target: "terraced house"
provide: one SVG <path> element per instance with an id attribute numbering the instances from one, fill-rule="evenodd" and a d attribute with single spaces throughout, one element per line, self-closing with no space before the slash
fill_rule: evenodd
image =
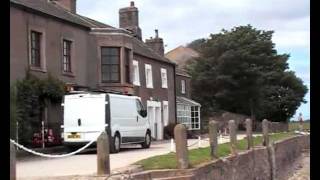
<path id="1" fill-rule="evenodd" d="M 78 14 L 76 10 L 76 0 L 10 0 L 10 82 L 25 78 L 26 70 L 40 78 L 46 77 L 49 73 L 66 83 L 70 89 L 76 90 L 87 89 L 96 89 L 113 90 L 141 97 L 142 102 L 148 111 L 148 116 L 152 126 L 152 136 L 156 139 L 163 139 L 163 127 L 171 122 L 176 122 L 175 69 L 175 63 L 165 58 L 163 42 L 156 29 L 155 37 L 148 39 L 144 42 L 142 38 L 142 31 L 139 26 L 138 10 L 132 1 L 129 7 L 119 9 L 119 29 Z M 43 120 L 46 127 L 52 128 L 56 133 L 60 133 L 60 126 L 62 122 L 62 108 L 60 104 L 51 104 L 48 108 L 47 114 Z"/>

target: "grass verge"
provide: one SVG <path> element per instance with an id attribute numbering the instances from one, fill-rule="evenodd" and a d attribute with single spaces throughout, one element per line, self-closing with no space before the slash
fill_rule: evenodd
<path id="1" fill-rule="evenodd" d="M 151 157 L 143 160 L 141 160 L 135 163 L 136 165 L 140 165 L 142 166 L 144 170 L 161 169 L 174 169 L 178 166 L 177 165 L 175 157 L 175 153 L 168 153 L 168 154 Z M 210 154 L 210 147 L 204 147 L 206 148 L 193 149 L 188 152 L 190 167 L 194 167 L 200 164 L 211 161 Z M 218 144 L 218 157 L 225 157 L 231 154 L 229 143 Z M 272 141 L 276 141 L 284 139 L 290 137 L 294 136 L 294 132 L 291 132 L 287 133 L 278 133 L 270 135 L 270 140 Z M 244 139 L 240 140 L 238 140 L 237 147 L 238 151 L 242 151 L 246 150 L 247 146 L 247 141 Z M 259 137 L 255 137 L 253 138 L 254 144 L 255 146 L 263 144 L 262 143 L 262 138 L 260 135 Z"/>

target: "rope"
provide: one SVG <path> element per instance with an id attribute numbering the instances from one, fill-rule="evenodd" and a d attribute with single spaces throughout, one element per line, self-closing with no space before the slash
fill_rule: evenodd
<path id="1" fill-rule="evenodd" d="M 91 141 L 81 148 L 73 152 L 67 154 L 55 155 L 46 154 L 37 152 L 25 147 L 22 145 L 18 143 L 11 139 L 10 138 L 10 142 L 17 146 L 19 148 L 23 149 L 23 150 L 35 155 L 42 156 L 40 157 L 55 158 L 59 158 L 71 156 L 78 153 L 82 151 L 88 147 L 93 143 L 94 143 L 99 136 L 100 136 L 103 131 L 99 133 L 97 137 L 92 140 Z"/>

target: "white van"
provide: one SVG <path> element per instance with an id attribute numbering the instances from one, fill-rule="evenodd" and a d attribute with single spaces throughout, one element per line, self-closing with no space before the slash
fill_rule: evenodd
<path id="1" fill-rule="evenodd" d="M 151 136 L 150 124 L 147 117 L 147 112 L 141 102 L 139 97 L 135 96 L 121 95 L 109 93 L 93 92 L 82 92 L 80 93 L 65 95 L 63 104 L 64 108 L 64 120 L 63 131 L 64 145 L 71 147 L 80 146 L 85 144 L 96 138 L 99 133 L 104 130 L 108 133 L 110 141 L 110 151 L 116 153 L 120 151 L 121 144 L 141 144 L 143 148 L 150 148 Z"/>

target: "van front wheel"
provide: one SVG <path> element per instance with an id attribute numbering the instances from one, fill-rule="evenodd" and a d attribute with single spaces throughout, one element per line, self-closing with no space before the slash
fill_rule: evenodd
<path id="1" fill-rule="evenodd" d="M 112 137 L 113 142 L 112 140 L 111 149 L 111 153 L 118 153 L 120 150 L 120 146 L 121 142 L 120 140 L 120 136 L 117 132 L 117 135 L 116 133 L 113 139 Z"/>
<path id="2" fill-rule="evenodd" d="M 141 144 L 142 146 L 142 148 L 149 148 L 151 143 L 151 136 L 149 132 L 147 132 L 145 137 L 145 141 Z"/>

